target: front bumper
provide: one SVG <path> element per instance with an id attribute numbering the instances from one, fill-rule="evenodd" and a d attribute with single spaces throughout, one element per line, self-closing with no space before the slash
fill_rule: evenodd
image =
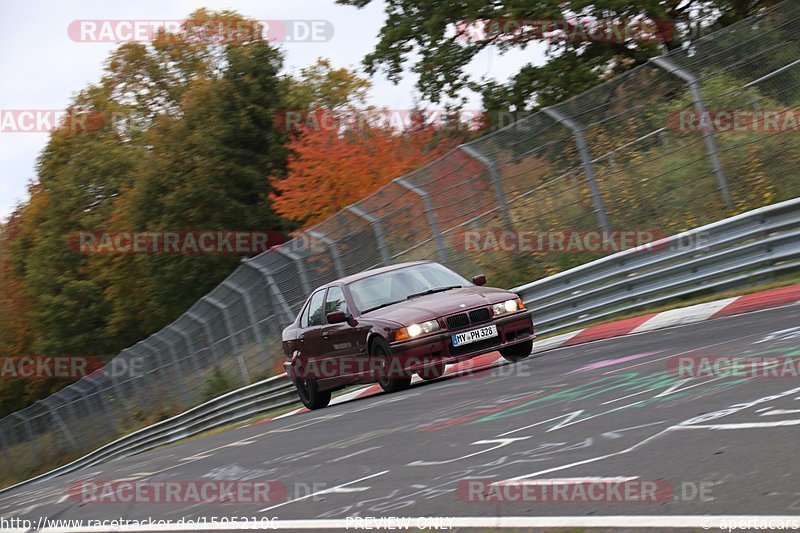
<path id="1" fill-rule="evenodd" d="M 392 356 L 400 360 L 403 367 L 414 370 L 441 363 L 449 364 L 531 340 L 535 337 L 534 327 L 532 317 L 532 311 L 526 310 L 507 316 L 457 329 L 425 336 L 421 338 L 391 343 Z M 480 341 L 460 347 L 454 347 L 452 343 L 452 335 L 491 325 L 497 326 L 498 336 Z"/>

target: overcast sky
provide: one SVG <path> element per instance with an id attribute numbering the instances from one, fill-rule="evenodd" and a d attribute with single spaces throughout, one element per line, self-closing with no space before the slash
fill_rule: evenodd
<path id="1" fill-rule="evenodd" d="M 375 1 L 365 9 L 336 5 L 333 0 L 167 0 L 138 0 L 125 2 L 121 0 L 68 0 L 56 2 L 49 0 L 0 0 L 0 18 L 5 22 L 0 37 L 0 111 L 17 110 L 57 110 L 66 108 L 74 94 L 101 77 L 103 63 L 117 44 L 104 42 L 75 42 L 67 32 L 71 22 L 79 20 L 181 20 L 200 6 L 215 10 L 232 9 L 248 17 L 263 20 L 322 20 L 330 22 L 335 34 L 328 42 L 286 42 L 279 44 L 285 55 L 285 67 L 288 72 L 311 64 L 319 57 L 330 58 L 334 66 L 360 67 L 362 58 L 373 49 L 384 17 L 384 2 Z M 47 141 L 48 133 L 12 132 L 0 130 L 0 220 L 4 220 L 17 204 L 26 198 L 26 184 L 35 177 L 35 160 Z M 500 56 L 493 50 L 484 51 L 470 66 L 470 72 L 477 77 L 484 75 L 504 81 L 527 62 L 543 63 L 543 50 L 540 46 Z M 371 103 L 392 109 L 407 109 L 415 100 L 414 78 L 407 74 L 401 84 L 395 86 L 379 75 L 372 79 Z M 480 107 L 480 100 L 473 96 L 468 105 L 472 110 Z"/>

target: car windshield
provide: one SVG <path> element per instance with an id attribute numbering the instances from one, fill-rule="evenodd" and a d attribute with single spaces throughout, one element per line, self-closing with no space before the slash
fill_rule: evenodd
<path id="1" fill-rule="evenodd" d="M 354 303 L 361 313 L 366 313 L 373 310 L 404 301 L 408 299 L 430 293 L 471 285 L 466 279 L 443 266 L 436 263 L 424 263 L 386 272 L 368 277 L 351 283 L 348 287 Z"/>

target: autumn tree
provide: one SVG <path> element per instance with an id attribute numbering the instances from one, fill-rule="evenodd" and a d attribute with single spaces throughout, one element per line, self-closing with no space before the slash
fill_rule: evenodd
<path id="1" fill-rule="evenodd" d="M 28 199 L 3 227 L 0 236 L 0 273 L 3 277 L 0 310 L 0 346 L 3 354 L 112 356 L 175 319 L 199 297 L 228 275 L 240 259 L 234 256 L 96 255 L 78 253 L 69 245 L 76 232 L 167 230 L 281 230 L 282 222 L 271 207 L 269 176 L 285 172 L 287 133 L 275 127 L 274 116 L 283 107 L 282 55 L 255 32 L 221 40 L 220 30 L 254 23 L 232 12 L 197 11 L 188 18 L 181 34 L 162 33 L 151 44 L 127 43 L 112 51 L 100 80 L 80 91 L 69 105 L 67 117 L 49 139 L 37 162 L 37 174 Z M 29 380 L 18 391 L 5 382 L 0 389 L 0 398 L 14 398 L 13 409 L 48 392 Z"/>
<path id="2" fill-rule="evenodd" d="M 436 158 L 459 143 L 459 136 L 444 133 L 434 125 L 417 123 L 416 127 L 400 131 L 383 120 L 381 110 L 353 111 L 344 117 L 327 111 L 319 111 L 306 121 L 288 145 L 291 152 L 286 177 L 273 182 L 276 192 L 273 198 L 275 210 L 284 217 L 304 227 L 309 227 L 373 192 L 393 179 L 399 177 Z"/>

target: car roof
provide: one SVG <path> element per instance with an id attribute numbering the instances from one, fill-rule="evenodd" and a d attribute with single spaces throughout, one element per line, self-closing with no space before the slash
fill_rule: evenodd
<path id="1" fill-rule="evenodd" d="M 358 280 L 378 274 L 395 270 L 415 265 L 435 263 L 433 261 L 425 260 L 417 261 L 405 262 L 369 270 L 341 278 L 322 287 L 325 287 L 336 284 L 348 284 Z"/>

